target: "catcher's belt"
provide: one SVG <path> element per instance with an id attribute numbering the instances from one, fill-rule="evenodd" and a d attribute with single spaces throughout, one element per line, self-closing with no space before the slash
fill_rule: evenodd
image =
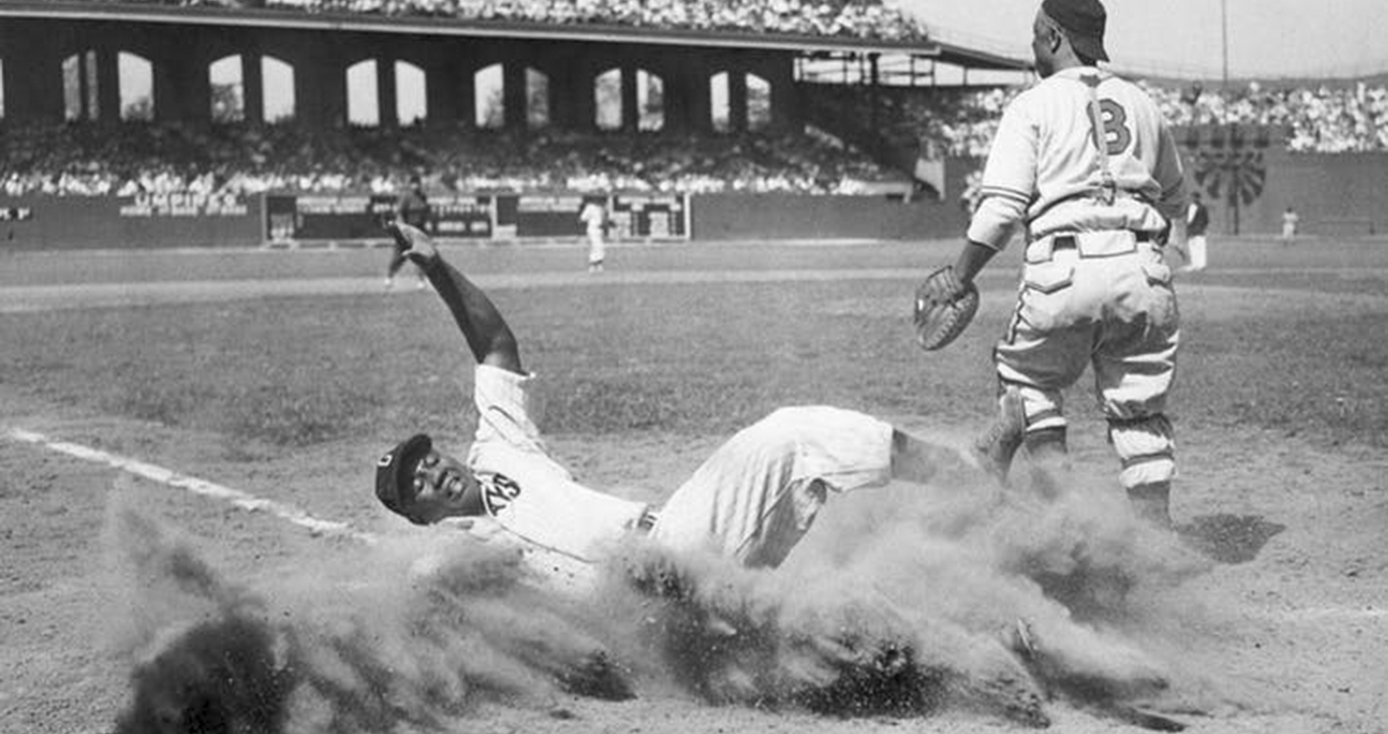
<path id="1" fill-rule="evenodd" d="M 1073 250 L 1082 258 L 1111 257 L 1136 252 L 1140 246 L 1156 244 L 1157 236 L 1155 232 L 1123 230 L 1105 230 L 1089 232 L 1051 234 L 1033 241 L 1026 248 L 1025 259 L 1027 263 L 1040 263 L 1050 261 L 1054 253 Z"/>

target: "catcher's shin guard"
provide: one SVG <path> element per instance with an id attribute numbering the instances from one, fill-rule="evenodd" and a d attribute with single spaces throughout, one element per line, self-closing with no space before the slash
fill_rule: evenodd
<path id="1" fill-rule="evenodd" d="M 1071 465 L 1068 454 L 1067 429 L 1063 426 L 1055 426 L 1026 432 L 1024 442 L 1031 465 L 1032 489 L 1047 499 L 1056 499 L 1064 488 L 1070 485 Z"/>
<path id="2" fill-rule="evenodd" d="M 1170 493 L 1171 485 L 1169 481 L 1163 481 L 1129 487 L 1127 493 L 1134 514 L 1139 518 L 1159 528 L 1168 529 L 1174 525 L 1170 515 Z"/>
<path id="3" fill-rule="evenodd" d="M 1122 463 L 1121 482 L 1127 492 L 1132 508 L 1137 516 L 1160 527 L 1169 528 L 1172 524 L 1169 511 L 1171 481 L 1175 473 L 1173 430 L 1170 421 L 1163 413 L 1126 419 L 1109 418 L 1109 438 Z"/>
<path id="4" fill-rule="evenodd" d="M 1022 397 L 1015 388 L 1005 388 L 999 400 L 999 415 L 987 432 L 975 440 L 972 450 L 980 465 L 1000 482 L 1006 481 L 1013 460 L 1025 437 L 1026 421 Z"/>
<path id="5" fill-rule="evenodd" d="M 1173 431 L 1170 420 L 1164 414 L 1155 414 L 1128 419 L 1109 418 L 1109 438 L 1115 452 L 1122 463 L 1120 479 L 1125 488 L 1171 481 L 1175 472 Z"/>

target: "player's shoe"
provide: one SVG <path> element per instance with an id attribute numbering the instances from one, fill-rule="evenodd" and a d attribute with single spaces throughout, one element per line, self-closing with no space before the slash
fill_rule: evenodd
<path id="1" fill-rule="evenodd" d="M 972 449 L 975 458 L 982 467 L 1001 482 L 1005 482 L 1015 455 L 1022 445 L 1025 437 L 1026 422 L 1021 394 L 1014 388 L 1006 388 L 999 402 L 999 415 L 988 431 L 974 442 Z"/>

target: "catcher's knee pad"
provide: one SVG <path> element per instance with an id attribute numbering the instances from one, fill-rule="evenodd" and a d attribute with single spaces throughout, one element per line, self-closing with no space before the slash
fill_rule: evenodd
<path id="1" fill-rule="evenodd" d="M 1120 481 L 1125 488 L 1133 488 L 1170 482 L 1175 473 L 1174 446 L 1171 423 L 1163 413 L 1124 419 L 1109 418 L 1109 439 L 1122 464 Z"/>

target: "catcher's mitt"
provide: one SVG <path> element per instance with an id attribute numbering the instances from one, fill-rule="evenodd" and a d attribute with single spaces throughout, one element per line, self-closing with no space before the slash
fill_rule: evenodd
<path id="1" fill-rule="evenodd" d="M 927 351 L 938 350 L 955 340 L 969 324 L 976 313 L 979 303 L 979 294 L 976 286 L 971 282 L 966 284 L 959 280 L 950 266 L 933 271 L 916 290 L 913 317 L 918 346 Z"/>

